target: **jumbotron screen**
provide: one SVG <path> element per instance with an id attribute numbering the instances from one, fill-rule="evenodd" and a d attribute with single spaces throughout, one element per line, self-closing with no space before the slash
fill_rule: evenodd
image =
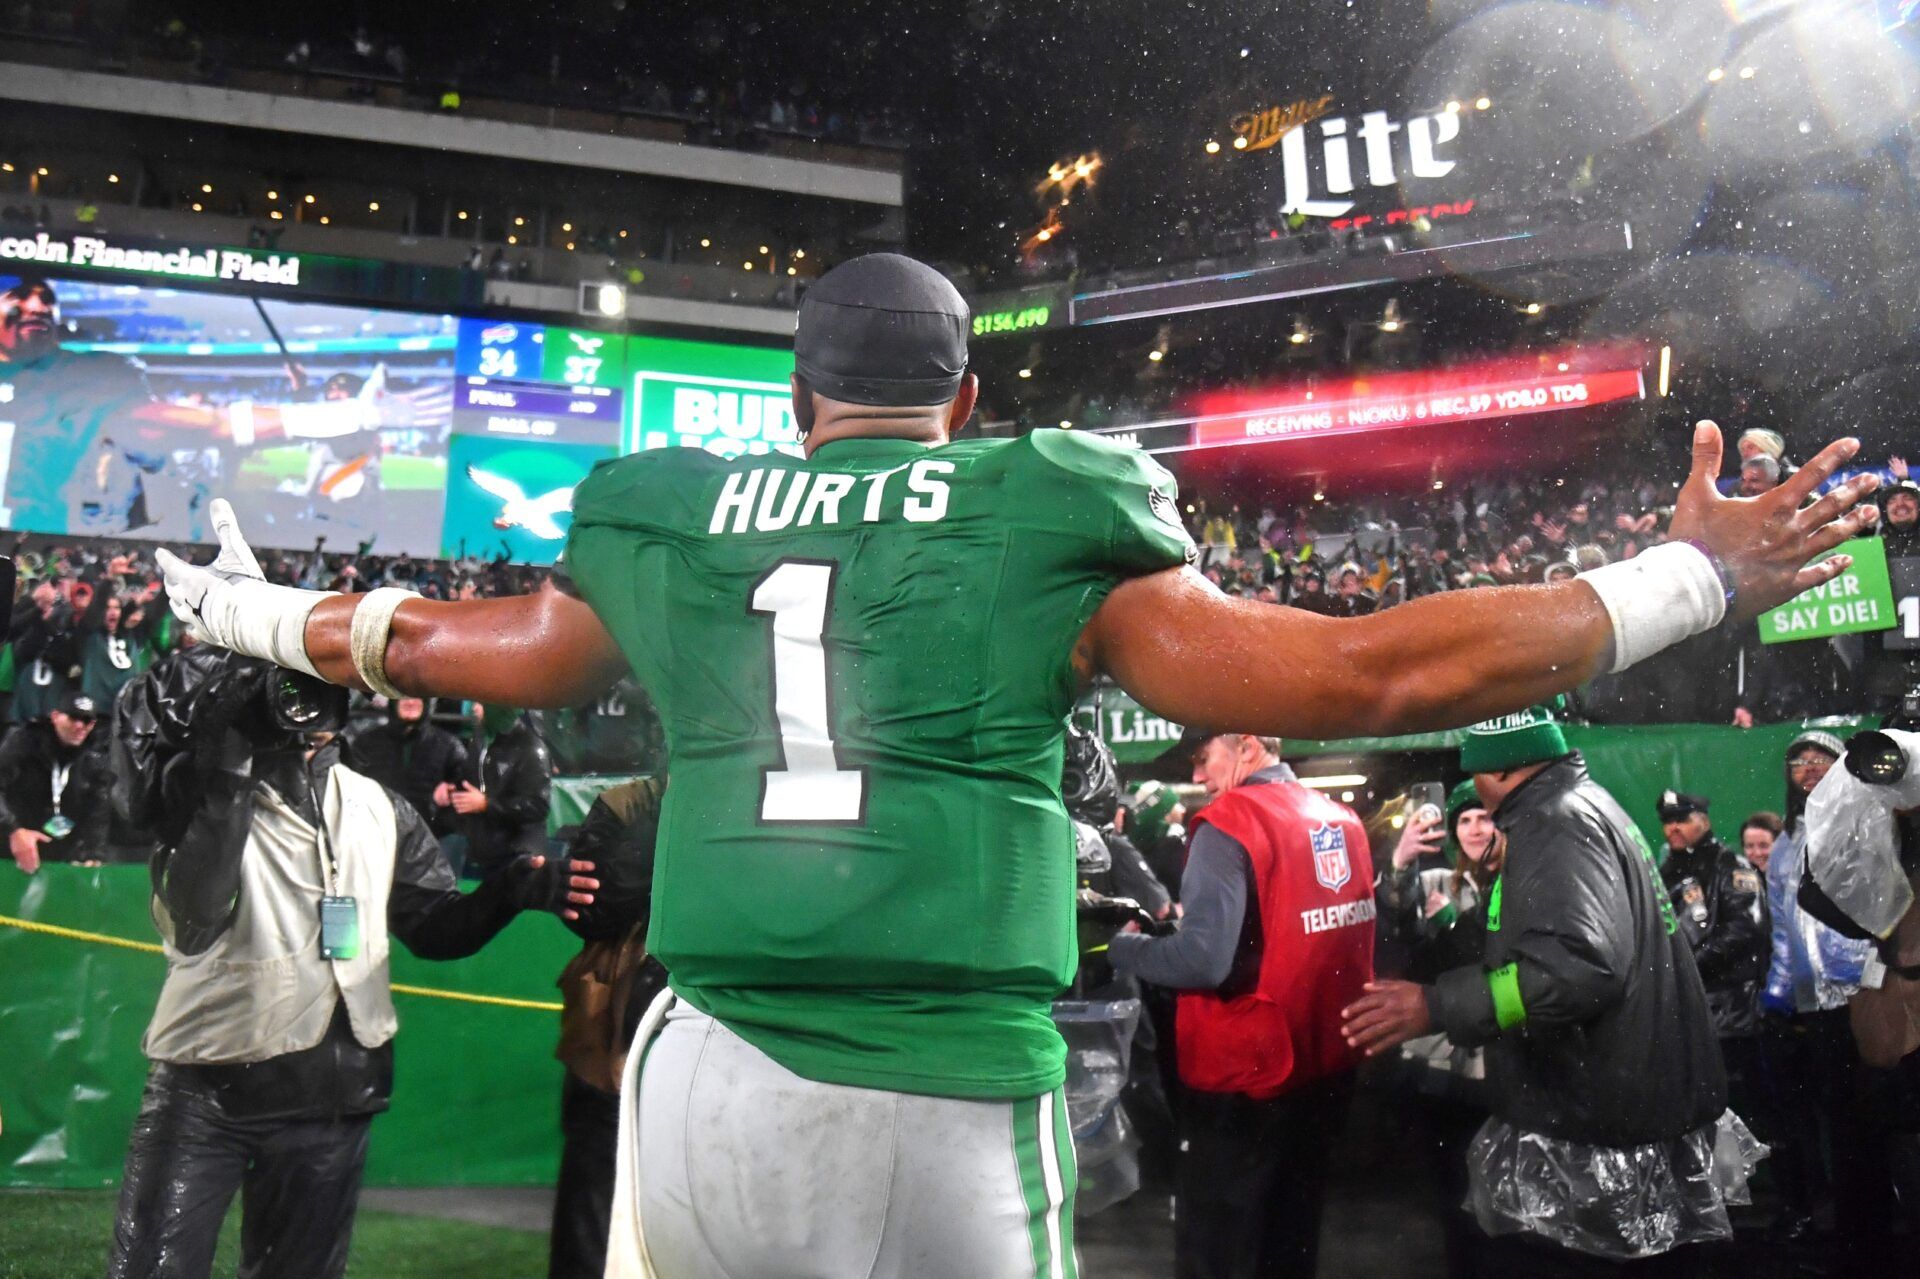
<path id="1" fill-rule="evenodd" d="M 573 488 L 599 460 L 643 448 L 696 445 L 725 455 L 798 448 L 787 387 L 791 351 L 612 334 L 533 323 L 200 292 L 170 286 L 0 275 L 0 527 L 26 532 L 205 541 L 210 499 L 228 497 L 257 547 L 306 548 L 320 538 L 345 550 L 368 541 L 381 553 L 507 555 L 519 562 L 551 563 L 565 542 Z"/>

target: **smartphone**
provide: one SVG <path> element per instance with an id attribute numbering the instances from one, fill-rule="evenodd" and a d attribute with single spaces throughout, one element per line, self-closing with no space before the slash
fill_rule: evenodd
<path id="1" fill-rule="evenodd" d="M 1408 789 L 1409 809 L 1416 814 L 1423 807 L 1431 806 L 1435 814 L 1444 816 L 1445 806 L 1445 787 L 1439 782 L 1423 782 L 1415 784 Z"/>

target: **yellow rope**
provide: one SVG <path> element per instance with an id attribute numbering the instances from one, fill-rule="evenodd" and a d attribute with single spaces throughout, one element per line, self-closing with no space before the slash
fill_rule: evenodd
<path id="1" fill-rule="evenodd" d="M 163 953 L 160 945 L 1 915 L 0 926 L 71 940 L 153 954 Z M 557 1002 L 529 1000 L 429 988 L 393 983 L 390 988 L 396 993 L 483 1005 L 549 1012 L 562 1012 L 563 1005 Z"/>

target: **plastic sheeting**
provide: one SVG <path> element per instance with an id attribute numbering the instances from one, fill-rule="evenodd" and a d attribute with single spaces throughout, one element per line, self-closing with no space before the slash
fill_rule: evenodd
<path id="1" fill-rule="evenodd" d="M 1681 1245 L 1727 1239 L 1733 1234 L 1726 1206 L 1749 1204 L 1748 1177 L 1768 1151 L 1730 1109 L 1716 1121 L 1678 1139 L 1628 1148 L 1594 1146 L 1524 1131 L 1496 1117 L 1485 1122 L 1468 1151 L 1470 1190 L 1466 1205 L 1489 1235 L 1529 1232 L 1584 1254 L 1619 1260 L 1650 1257 Z"/>
<path id="2" fill-rule="evenodd" d="M 1059 1001 L 1053 1007 L 1053 1018 L 1067 1043 L 1066 1101 L 1080 1179 L 1075 1211 L 1081 1215 L 1094 1213 L 1133 1194 L 1139 1187 L 1138 1141 L 1120 1099 L 1128 1079 L 1131 1044 L 1143 1009 L 1139 999 L 1103 1001 Z"/>
<path id="3" fill-rule="evenodd" d="M 1808 836 L 1807 866 L 1823 894 L 1851 920 L 1877 937 L 1886 938 L 1915 899 L 1908 875 L 1901 865 L 1895 810 L 1920 808 L 1920 734 L 1888 729 L 1886 733 L 1906 751 L 1908 766 L 1905 778 L 1890 785 L 1871 785 L 1852 775 L 1844 766 L 1834 766 L 1809 797 L 1805 813 Z"/>

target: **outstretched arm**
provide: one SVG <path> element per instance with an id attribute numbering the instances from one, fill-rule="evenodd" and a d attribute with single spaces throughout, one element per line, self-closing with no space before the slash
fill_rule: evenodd
<path id="1" fill-rule="evenodd" d="M 591 702 L 627 672 L 627 662 L 589 605 L 548 586 L 531 595 L 456 602 L 409 599 L 396 610 L 385 653 L 387 679 L 406 693 L 428 697 L 455 697 L 519 707 L 558 708 Z M 350 687 L 365 688 L 352 663 L 349 647 L 352 616 L 363 597 L 339 595 L 320 602 L 308 617 L 305 633 L 306 650 L 323 679 Z"/>
<path id="2" fill-rule="evenodd" d="M 627 671 L 625 659 L 589 606 L 548 586 L 529 596 L 457 602 L 428 601 L 393 590 L 343 596 L 267 584 L 226 500 L 214 500 L 208 516 L 221 546 L 211 565 L 191 566 L 164 549 L 156 551 L 172 611 L 200 641 L 272 661 L 351 688 L 373 688 L 351 654 L 356 615 L 375 621 L 363 654 L 373 675 L 406 694 L 455 697 L 522 707 L 564 707 L 592 700 Z"/>
<path id="3" fill-rule="evenodd" d="M 1083 676 L 1103 671 L 1150 709 L 1176 723 L 1310 739 L 1409 733 L 1461 726 L 1545 700 L 1615 666 L 1616 636 L 1660 630 L 1618 615 L 1632 600 L 1607 604 L 1589 581 L 1446 593 L 1357 619 L 1335 619 L 1225 596 L 1189 567 L 1130 580 L 1113 591 L 1083 632 L 1074 660 Z M 1856 479 L 1802 508 L 1819 484 L 1858 450 L 1856 440 L 1831 445 L 1779 489 L 1756 499 L 1723 499 L 1712 487 L 1722 453 L 1718 428 L 1703 422 L 1696 434 L 1693 467 L 1673 517 L 1674 538 L 1698 540 L 1723 562 L 1736 588 L 1734 615 L 1747 619 L 1839 574 L 1849 562 L 1843 557 L 1808 563 L 1873 526 L 1875 507 L 1851 508 L 1875 486 L 1870 477 Z M 1700 620 L 1695 630 L 1717 622 L 1718 614 Z"/>

